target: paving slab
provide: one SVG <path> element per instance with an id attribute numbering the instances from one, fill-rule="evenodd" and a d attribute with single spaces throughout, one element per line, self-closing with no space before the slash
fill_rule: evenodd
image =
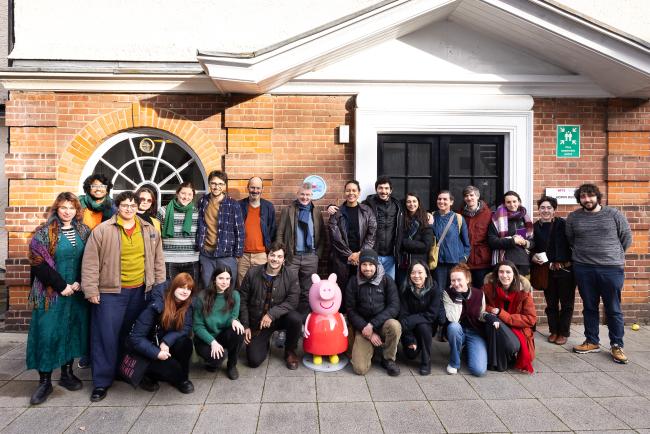
<path id="1" fill-rule="evenodd" d="M 213 382 L 212 387 L 206 399 L 206 403 L 257 403 L 261 402 L 262 393 L 264 388 L 264 377 L 244 377 L 234 381 L 226 378 L 218 378 Z"/>
<path id="2" fill-rule="evenodd" d="M 466 400 L 479 399 L 479 396 L 467 381 L 465 375 L 446 375 L 444 376 L 438 376 L 416 377 L 416 380 L 423 391 L 427 399 L 431 401 L 438 400 Z"/>
<path id="3" fill-rule="evenodd" d="M 21 414 L 25 411 L 25 409 L 16 407 L 12 408 L 8 407 L 3 407 L 5 408 L 0 408 L 0 430 L 9 424 Z"/>
<path id="4" fill-rule="evenodd" d="M 10 348 L 8 351 L 4 351 L 0 357 L 0 359 L 14 359 L 25 360 L 26 352 L 26 345 L 22 344 L 14 345 L 16 344 L 9 344 Z M 0 346 L 0 352 L 3 350 Z"/>
<path id="5" fill-rule="evenodd" d="M 540 354 L 537 358 L 554 372 L 560 373 L 573 372 L 580 372 L 599 371 L 599 369 L 593 365 L 577 357 L 574 354 L 567 352 L 561 353 L 554 353 Z"/>
<path id="6" fill-rule="evenodd" d="M 318 431 L 318 412 L 316 403 L 265 403 L 261 406 L 257 429 L 257 433 L 313 433 Z"/>
<path id="7" fill-rule="evenodd" d="M 373 401 L 395 401 L 418 400 L 426 400 L 425 396 L 416 380 L 413 376 L 404 376 L 392 377 L 386 376 L 382 377 L 376 376 L 367 378 L 368 387 Z"/>
<path id="8" fill-rule="evenodd" d="M 648 371 L 648 369 L 638 364 L 630 355 L 631 354 L 626 352 L 627 356 L 628 354 L 629 364 L 622 364 L 614 362 L 610 352 L 608 351 L 601 351 L 600 353 L 582 354 L 575 354 L 578 358 L 598 368 L 599 370 L 607 372 L 629 372 L 631 371 L 643 373 Z"/>
<path id="9" fill-rule="evenodd" d="M 40 405 L 42 407 L 66 407 L 71 406 L 86 407 L 91 404 L 89 398 L 92 388 L 92 383 L 87 382 L 83 382 L 83 388 L 76 391 L 70 391 L 59 385 L 57 381 L 53 381 L 53 391 L 45 402 Z M 37 383 L 34 383 L 36 388 Z M 29 396 L 31 396 L 31 391 Z"/>
<path id="10" fill-rule="evenodd" d="M 149 406 L 143 411 L 134 424 L 129 432 L 136 434 L 163 434 L 168 433 L 172 434 L 181 433 L 187 433 L 191 432 L 196 422 L 201 411 L 201 405 L 168 405 L 166 406 Z"/>
<path id="11" fill-rule="evenodd" d="M 536 399 L 518 399 L 514 400 L 493 400 L 487 401 L 488 404 L 510 431 L 559 431 L 569 429 L 566 425 Z"/>
<path id="12" fill-rule="evenodd" d="M 67 430 L 66 434 L 80 433 L 91 434 L 95 433 L 99 434 L 106 433 L 116 434 L 123 433 L 127 433 L 137 419 L 143 411 L 145 407 L 90 407 L 85 409 L 81 415 L 73 422 Z"/>
<path id="13" fill-rule="evenodd" d="M 492 375 L 489 374 L 482 377 L 465 377 L 469 384 L 474 388 L 481 398 L 486 399 L 507 399 L 530 398 L 534 397 L 516 380 L 510 375 Z"/>
<path id="14" fill-rule="evenodd" d="M 444 433 L 445 430 L 429 403 L 425 401 L 402 401 L 400 402 L 379 402 L 375 403 L 376 408 L 384 433 Z"/>
<path id="15" fill-rule="evenodd" d="M 365 377 L 361 376 L 316 376 L 316 380 L 317 402 L 350 402 L 371 401 L 371 397 Z"/>
<path id="16" fill-rule="evenodd" d="M 626 354 L 631 361 L 631 362 L 636 364 L 642 367 L 647 370 L 650 370 L 650 351 L 626 351 Z M 650 350 L 650 345 L 648 345 L 648 349 Z"/>
<path id="17" fill-rule="evenodd" d="M 585 397 L 586 395 L 560 374 L 554 373 L 537 373 L 533 375 L 527 375 L 515 376 L 514 378 L 528 390 L 531 394 L 537 398 L 551 398 L 574 397 Z"/>
<path id="18" fill-rule="evenodd" d="M 563 378 L 570 382 L 577 388 L 583 391 L 587 396 L 594 397 L 606 397 L 633 396 L 637 393 L 621 384 L 620 382 L 604 372 L 586 372 L 584 373 L 569 373 L 561 374 Z"/>
<path id="19" fill-rule="evenodd" d="M 7 383 L 0 388 L 0 408 L 9 407 L 28 407 L 30 398 L 38 384 L 37 382 L 27 381 L 12 381 Z"/>
<path id="20" fill-rule="evenodd" d="M 24 434 L 28 433 L 49 434 L 58 434 L 62 432 L 86 409 L 82 407 L 63 407 L 59 408 L 53 407 L 34 407 L 26 410 L 3 429 L 3 434 Z"/>
<path id="21" fill-rule="evenodd" d="M 354 403 L 319 403 L 318 406 L 320 430 L 321 434 L 338 434 L 342 433 L 369 434 L 375 434 L 383 431 L 373 402 L 356 402 Z"/>
<path id="22" fill-rule="evenodd" d="M 222 433 L 255 434 L 257 427 L 260 404 L 206 404 L 202 409 L 199 417 L 192 432 L 196 434 L 201 433 Z"/>
<path id="23" fill-rule="evenodd" d="M 262 402 L 316 402 L 316 393 L 315 376 L 309 377 L 267 377 L 265 383 L 262 398 Z"/>
<path id="24" fill-rule="evenodd" d="M 99 402 L 93 402 L 89 405 L 103 407 L 122 406 L 144 406 L 148 404 L 153 397 L 154 393 L 138 388 L 134 388 L 130 385 L 121 381 L 117 381 L 108 389 L 106 398 Z M 83 390 L 87 397 L 90 404 L 90 395 L 92 391 L 92 388 L 84 388 Z"/>
<path id="25" fill-rule="evenodd" d="M 204 404 L 211 389 L 214 380 L 210 379 L 196 379 L 192 381 L 195 389 L 193 393 L 188 394 L 184 394 L 180 392 L 174 387 L 166 383 L 160 382 L 160 388 L 155 394 L 149 403 L 149 405 L 198 404 Z"/>
<path id="26" fill-rule="evenodd" d="M 480 400 L 468 400 L 461 403 L 457 401 L 431 401 L 432 406 L 447 432 L 452 433 L 474 433 L 497 432 L 507 432 L 508 430 L 486 403 Z"/>
<path id="27" fill-rule="evenodd" d="M 300 362 L 297 370 L 291 370 L 287 368 L 283 356 L 271 355 L 268 360 L 267 377 L 273 376 L 274 377 L 312 377 L 315 375 L 314 371 L 306 367 L 302 363 L 302 357 L 300 357 Z"/>
<path id="28" fill-rule="evenodd" d="M 613 372 L 609 374 L 609 375 L 620 382 L 620 383 L 629 388 L 642 395 L 650 396 L 650 373 L 646 374 L 642 374 L 633 372 Z"/>
<path id="29" fill-rule="evenodd" d="M 632 428 L 639 429 L 650 429 L 650 399 L 639 397 L 617 397 L 613 398 L 595 398 L 595 401 L 612 413 L 616 415 L 616 417 L 624 422 Z"/>
<path id="30" fill-rule="evenodd" d="M 25 362 L 24 358 L 22 359 L 0 359 L 0 380 L 10 380 L 22 373 L 26 369 Z"/>
<path id="31" fill-rule="evenodd" d="M 572 430 L 606 430 L 629 429 L 625 423 L 618 419 L 611 413 L 590 398 L 544 398 L 539 401 L 544 405 Z"/>

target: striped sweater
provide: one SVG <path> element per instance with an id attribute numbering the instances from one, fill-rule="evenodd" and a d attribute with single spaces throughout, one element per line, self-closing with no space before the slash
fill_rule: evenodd
<path id="1" fill-rule="evenodd" d="M 183 234 L 182 230 L 185 213 L 179 212 L 174 212 L 174 238 L 162 238 L 163 250 L 166 262 L 171 263 L 186 263 L 199 261 L 199 252 L 195 250 L 195 238 L 198 222 L 198 213 L 195 206 L 192 218 L 191 234 L 187 235 Z M 166 208 L 160 208 L 157 217 L 163 226 L 166 216 Z"/>

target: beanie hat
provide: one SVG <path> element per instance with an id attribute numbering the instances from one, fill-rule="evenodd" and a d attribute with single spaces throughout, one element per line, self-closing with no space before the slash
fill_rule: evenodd
<path id="1" fill-rule="evenodd" d="M 379 264 L 378 255 L 374 250 L 370 249 L 365 249 L 360 252 L 359 260 L 359 264 L 363 263 L 364 262 L 368 262 L 373 264 L 376 266 Z"/>

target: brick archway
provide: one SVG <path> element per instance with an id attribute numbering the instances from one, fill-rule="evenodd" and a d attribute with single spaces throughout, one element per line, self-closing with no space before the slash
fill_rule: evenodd
<path id="1" fill-rule="evenodd" d="M 58 165 L 56 178 L 59 186 L 70 188 L 77 185 L 80 176 L 86 163 L 98 146 L 110 137 L 118 133 L 134 128 L 153 128 L 166 131 L 178 137 L 190 146 L 200 159 L 204 167 L 221 167 L 221 154 L 218 147 L 214 146 L 207 134 L 192 121 L 168 109 L 157 109 L 137 103 L 132 103 L 128 108 L 116 110 L 103 115 L 90 122 L 74 137 L 63 151 Z"/>

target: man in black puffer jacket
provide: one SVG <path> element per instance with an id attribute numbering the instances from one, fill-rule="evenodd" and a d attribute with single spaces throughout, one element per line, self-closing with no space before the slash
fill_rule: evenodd
<path id="1" fill-rule="evenodd" d="M 382 365 L 392 377 L 399 375 L 400 370 L 395 361 L 397 347 L 401 334 L 401 324 L 396 320 L 400 307 L 398 291 L 393 279 L 385 273 L 383 267 L 379 262 L 377 253 L 369 248 L 361 252 L 359 260 L 360 264 L 357 276 L 350 279 L 346 289 L 346 304 L 348 319 L 354 331 L 354 340 L 352 344 L 352 355 L 351 360 L 354 372 L 360 375 L 364 375 L 369 371 L 375 347 L 383 346 L 383 354 Z"/>

